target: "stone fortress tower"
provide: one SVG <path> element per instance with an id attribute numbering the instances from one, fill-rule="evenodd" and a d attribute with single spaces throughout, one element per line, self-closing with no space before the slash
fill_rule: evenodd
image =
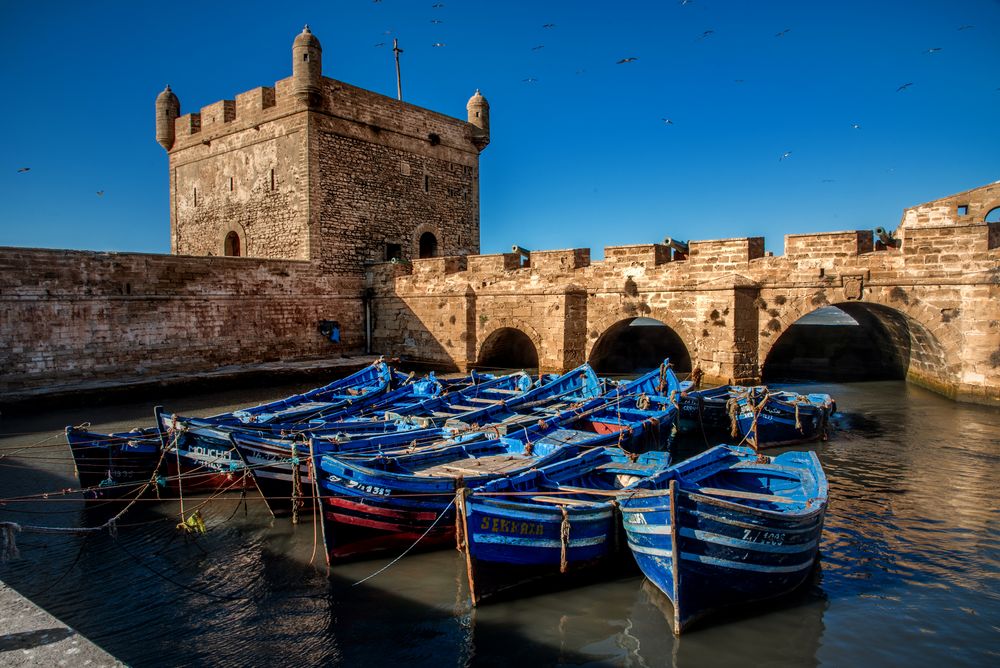
<path id="1" fill-rule="evenodd" d="M 171 253 L 183 255 L 243 256 L 310 261 L 328 275 L 359 276 L 367 262 L 479 253 L 479 153 L 489 144 L 489 103 L 477 90 L 467 105 L 468 123 L 322 76 L 322 45 L 307 26 L 292 42 L 292 77 L 208 105 L 198 112 L 181 115 L 178 97 L 167 87 L 156 99 L 156 138 L 169 155 L 171 228 Z"/>

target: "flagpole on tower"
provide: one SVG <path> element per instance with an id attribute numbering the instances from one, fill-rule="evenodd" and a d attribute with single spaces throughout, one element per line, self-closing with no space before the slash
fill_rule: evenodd
<path id="1" fill-rule="evenodd" d="M 393 38 L 393 49 L 395 60 L 395 64 L 397 79 L 397 99 L 402 100 L 400 67 L 399 54 L 404 51 L 398 47 L 398 38 Z"/>

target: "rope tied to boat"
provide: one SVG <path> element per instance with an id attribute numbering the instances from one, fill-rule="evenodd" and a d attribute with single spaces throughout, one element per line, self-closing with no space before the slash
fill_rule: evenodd
<path id="1" fill-rule="evenodd" d="M 299 508 L 303 505 L 301 499 L 302 494 L 301 481 L 301 470 L 299 464 L 297 444 L 294 440 L 291 444 L 292 474 L 292 497 L 291 501 L 292 509 L 292 524 L 297 526 L 299 518 Z"/>
<path id="2" fill-rule="evenodd" d="M 727 413 L 730 420 L 730 433 L 732 438 L 735 438 L 739 436 L 738 420 L 739 408 L 739 403 L 737 397 L 733 396 L 727 400 L 726 407 Z"/>
<path id="3" fill-rule="evenodd" d="M 798 400 L 794 404 L 795 406 L 795 427 L 800 433 L 804 433 L 803 432 L 802 424 L 800 418 L 800 404 Z"/>
<path id="4" fill-rule="evenodd" d="M 570 535 L 570 523 L 567 508 L 563 506 L 561 507 L 562 519 L 560 529 L 561 555 L 560 558 L 560 573 L 566 573 L 568 570 L 568 561 L 567 554 Z"/>

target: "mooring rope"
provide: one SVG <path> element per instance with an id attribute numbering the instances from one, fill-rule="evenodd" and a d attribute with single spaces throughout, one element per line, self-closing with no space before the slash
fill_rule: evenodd
<path id="1" fill-rule="evenodd" d="M 455 502 L 454 497 L 435 519 L 434 521 L 420 537 L 397 557 L 380 569 L 366 577 L 352 584 L 352 587 L 357 586 L 377 576 L 392 566 L 404 557 L 424 538 L 434 529 L 442 517 L 444 517 Z"/>

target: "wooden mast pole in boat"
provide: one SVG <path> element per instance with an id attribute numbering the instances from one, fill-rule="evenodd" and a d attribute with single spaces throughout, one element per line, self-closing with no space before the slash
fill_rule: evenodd
<path id="1" fill-rule="evenodd" d="M 676 480 L 671 479 L 669 483 L 668 491 L 670 510 L 670 523 L 672 576 L 674 617 L 673 624 L 673 631 L 675 635 L 680 635 L 681 631 L 680 600 L 680 565 L 681 555 L 679 549 L 678 539 L 679 529 L 677 519 L 677 507 Z"/>

